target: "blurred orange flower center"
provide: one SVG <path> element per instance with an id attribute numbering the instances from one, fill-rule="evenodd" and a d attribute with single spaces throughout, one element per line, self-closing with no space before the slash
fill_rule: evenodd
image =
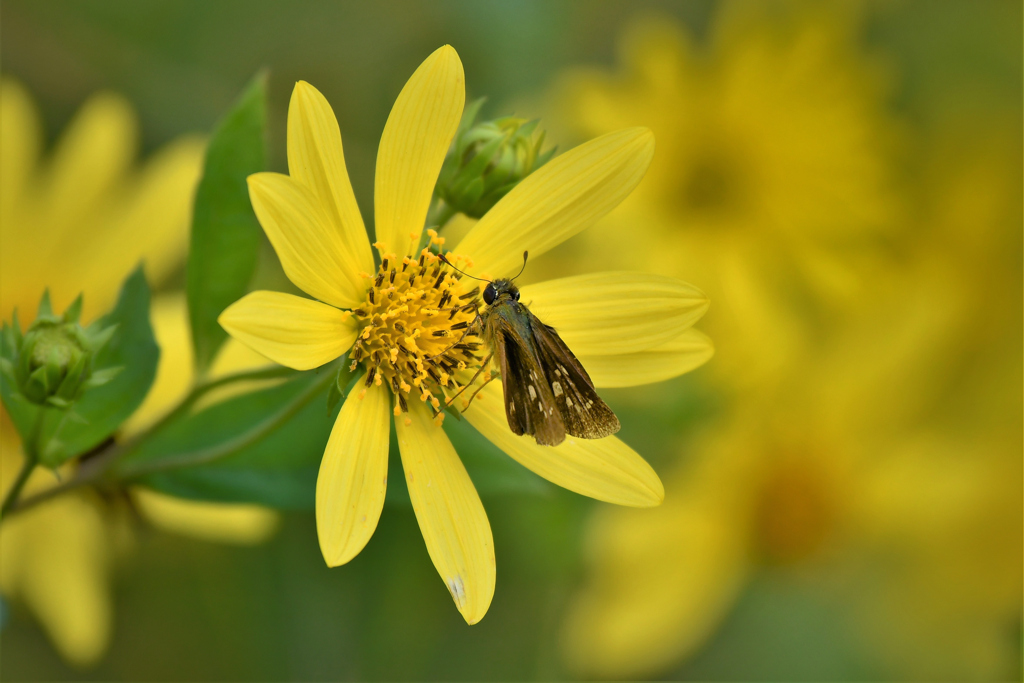
<path id="1" fill-rule="evenodd" d="M 833 529 L 837 511 L 832 489 L 825 475 L 811 464 L 804 462 L 781 466 L 773 472 L 762 485 L 757 510 L 757 537 L 764 559 L 770 562 L 793 563 L 813 555 L 825 542 Z"/>
<path id="2" fill-rule="evenodd" d="M 709 155 L 700 159 L 687 170 L 683 185 L 682 199 L 690 210 L 714 212 L 727 210 L 740 202 L 737 172 L 727 160 L 717 155 Z"/>

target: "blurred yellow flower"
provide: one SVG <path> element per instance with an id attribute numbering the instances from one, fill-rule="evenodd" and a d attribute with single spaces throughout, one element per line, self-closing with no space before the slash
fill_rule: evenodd
<path id="1" fill-rule="evenodd" d="M 1006 679 L 1019 675 L 1022 595 L 1022 499 L 1024 404 L 1021 394 L 1021 265 L 1022 173 L 1020 165 L 1019 128 L 1001 128 L 988 118 L 945 130 L 926 164 L 919 220 L 905 268 L 885 274 L 886 296 L 873 301 L 874 309 L 846 320 L 827 354 L 805 360 L 796 373 L 770 393 L 743 393 L 731 417 L 687 449 L 689 459 L 666 484 L 667 504 L 642 516 L 624 511 L 602 511 L 592 529 L 591 580 L 571 610 L 565 634 L 567 658 L 578 671 L 609 677 L 652 676 L 698 651 L 717 628 L 754 572 L 767 565 L 798 571 L 804 585 L 831 591 L 866 658 L 886 677 L 921 680 Z"/>
<path id="2" fill-rule="evenodd" d="M 719 346 L 713 370 L 745 383 L 776 376 L 805 350 L 809 321 L 800 313 L 810 305 L 828 306 L 849 301 L 862 292 L 879 244 L 897 225 L 900 212 L 887 160 L 897 136 L 882 106 L 887 74 L 860 52 L 849 17 L 838 16 L 836 4 L 772 5 L 736 1 L 718 6 L 706 39 L 697 41 L 671 17 L 653 17 L 633 23 L 621 39 L 618 71 L 584 67 L 570 70 L 551 87 L 553 115 L 545 121 L 583 139 L 632 124 L 650 126 L 660 146 L 645 183 L 615 212 L 574 244 L 570 264 L 582 254 L 602 265 L 645 268 L 698 281 L 715 303 L 705 324 Z M 659 246 L 641 252 L 624 246 L 639 239 Z"/>
<path id="3" fill-rule="evenodd" d="M 185 256 L 192 193 L 202 167 L 203 143 L 199 138 L 184 137 L 159 150 L 141 169 L 132 169 L 136 153 L 137 123 L 129 104 L 114 94 L 99 94 L 84 104 L 46 161 L 41 157 L 42 137 L 40 119 L 28 94 L 20 84 L 4 78 L 0 90 L 0 310 L 7 321 L 16 307 L 23 323 L 31 321 L 43 290 L 49 287 L 58 310 L 84 291 L 87 318 L 94 318 L 112 305 L 124 276 L 142 259 L 151 280 L 159 281 L 181 264 Z M 125 540 L 126 518 L 119 506 L 106 504 L 90 493 L 63 496 L 4 521 L 0 531 L 0 588 L 6 596 L 21 600 L 32 611 L 63 656 L 76 665 L 94 664 L 106 649 L 113 621 L 108 577 L 115 548 Z M 222 506 L 184 502 L 146 491 L 131 491 L 136 506 L 154 523 L 169 530 L 211 540 L 249 543 L 265 539 L 276 526 L 276 513 L 253 506 Z M 151 318 L 162 355 L 157 378 L 146 400 L 125 428 L 139 429 L 182 397 L 191 383 L 191 347 L 183 297 L 155 298 Z M 21 465 L 20 440 L 5 412 L 0 409 L 0 491 L 7 491 Z M 235 343 L 226 349 L 218 363 L 222 367 L 256 364 L 255 355 Z M 26 490 L 34 493 L 57 483 L 53 473 L 36 470 Z"/>
<path id="4" fill-rule="evenodd" d="M 253 206 L 291 281 L 318 301 L 275 292 L 254 292 L 229 307 L 219 319 L 231 335 L 281 364 L 303 370 L 318 367 L 349 352 L 352 370 L 364 362 L 367 371 L 343 405 L 326 448 L 317 483 L 317 527 L 322 553 L 329 566 L 343 565 L 360 552 L 376 529 L 385 497 L 391 412 L 412 504 L 430 556 L 467 623 L 477 623 L 489 608 L 496 580 L 492 531 L 476 489 L 440 424 L 444 416 L 442 405 L 481 368 L 480 343 L 474 339 L 456 345 L 473 320 L 479 286 L 467 285 L 428 249 L 418 249 L 436 179 L 464 109 L 463 66 L 454 49 L 445 45 L 426 59 L 401 90 L 385 127 L 378 152 L 375 191 L 375 225 L 381 264 L 377 268 L 347 174 L 338 124 L 327 100 L 309 84 L 300 81 L 293 90 L 288 119 L 288 175 L 260 173 L 248 179 Z M 670 278 L 621 272 L 567 278 L 521 288 L 522 298 L 541 319 L 554 326 L 590 372 L 596 387 L 642 384 L 678 375 L 711 356 L 710 341 L 690 328 L 708 307 L 702 291 Z M 520 265 L 524 249 L 538 256 L 579 232 L 620 203 L 641 180 L 653 154 L 654 140 L 649 130 L 633 128 L 602 136 L 555 158 L 519 184 L 470 229 L 450 258 L 472 273 L 492 277 L 510 276 Z M 659 477 L 638 454 L 614 436 L 598 440 L 568 439 L 557 447 L 539 446 L 533 438 L 516 436 L 507 425 L 500 382 L 495 381 L 477 395 L 478 405 L 464 415 L 483 435 L 523 465 L 559 485 L 600 500 L 641 507 L 660 504 L 663 492 Z M 445 241 L 430 230 L 432 244 Z"/>
<path id="5" fill-rule="evenodd" d="M 1021 607 L 1021 468 L 1019 431 L 955 437 L 935 426 L 912 427 L 886 424 L 891 414 L 917 399 L 905 396 L 906 377 L 887 372 L 872 393 L 890 392 L 870 406 L 864 393 L 850 390 L 867 368 L 853 363 L 852 352 L 829 370 L 802 369 L 800 384 L 770 397 L 751 400 L 729 420 L 687 448 L 689 460 L 666 484 L 667 502 L 646 514 L 619 510 L 599 512 L 591 529 L 591 579 L 568 615 L 565 643 L 568 662 L 579 672 L 602 677 L 629 678 L 656 675 L 695 652 L 713 635 L 754 573 L 764 566 L 792 568 L 806 585 L 832 586 L 847 600 L 846 620 L 858 624 L 870 655 L 885 663 L 887 674 L 920 678 L 1005 677 L 1015 656 L 1010 628 Z"/>

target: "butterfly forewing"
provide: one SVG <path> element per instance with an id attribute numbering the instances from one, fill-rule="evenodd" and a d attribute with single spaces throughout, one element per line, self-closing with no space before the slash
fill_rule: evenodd
<path id="1" fill-rule="evenodd" d="M 598 395 L 590 378 L 578 360 L 553 328 L 546 325 L 529 312 L 532 333 L 548 385 L 567 433 L 580 438 L 595 439 L 612 435 L 619 431 L 620 423 L 616 415 Z"/>
<path id="2" fill-rule="evenodd" d="M 535 340 L 529 329 L 529 319 L 522 315 L 522 306 L 510 303 L 497 304 L 489 311 L 485 323 L 485 335 L 496 355 L 503 382 L 505 407 L 508 424 L 514 433 L 533 435 L 540 445 L 556 445 L 564 441 L 566 430 L 557 402 L 547 379 L 547 374 L 540 364 Z"/>

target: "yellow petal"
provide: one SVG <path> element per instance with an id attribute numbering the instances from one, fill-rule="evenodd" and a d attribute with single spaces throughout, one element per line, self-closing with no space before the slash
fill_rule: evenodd
<path id="1" fill-rule="evenodd" d="M 15 558 L 19 569 L 16 585 L 10 585 L 5 576 L 3 590 L 20 598 L 39 622 L 62 656 L 73 665 L 82 666 L 94 665 L 106 650 L 112 628 L 112 612 L 109 583 L 109 542 L 103 517 L 95 505 L 83 496 L 71 495 L 58 498 L 38 508 L 4 521 L 0 536 L 0 552 L 5 566 Z"/>
<path id="2" fill-rule="evenodd" d="M 521 299 L 542 322 L 555 328 L 563 340 L 577 356 L 614 355 L 644 351 L 676 337 L 696 322 L 708 309 L 709 303 L 705 294 L 694 286 L 670 277 L 633 272 L 604 272 L 554 280 L 522 287 Z"/>
<path id="3" fill-rule="evenodd" d="M 383 507 L 386 489 L 389 443 L 389 410 L 388 393 L 385 387 L 371 384 L 363 394 L 364 378 L 347 397 L 333 428 L 320 466 L 316 489 L 316 511 L 317 529 L 321 551 L 328 566 L 333 567 L 347 563 L 363 549 L 375 530 Z"/>
<path id="4" fill-rule="evenodd" d="M 205 144 L 201 138 L 186 135 L 158 150 L 124 189 L 117 204 L 96 218 L 100 223 L 86 235 L 80 234 L 62 244 L 62 261 L 68 262 L 67 277 L 76 279 L 72 291 L 85 281 L 89 287 L 85 296 L 87 312 L 103 312 L 114 304 L 123 277 L 141 260 L 145 261 L 146 273 L 151 282 L 160 282 L 184 263 L 187 250 L 194 191 L 201 174 Z"/>
<path id="5" fill-rule="evenodd" d="M 160 356 L 155 379 L 143 403 L 121 427 L 124 434 L 135 434 L 151 424 L 188 393 L 193 381 L 193 358 L 186 299 L 183 294 L 155 296 L 151 304 L 150 316 L 155 338 L 160 348 Z"/>
<path id="6" fill-rule="evenodd" d="M 318 90 L 305 81 L 299 81 L 293 90 L 288 112 L 287 135 L 287 152 L 290 177 L 308 187 L 318 199 L 330 223 L 337 232 L 357 263 L 356 271 L 373 272 L 374 266 L 369 241 L 347 172 L 338 122 L 330 105 Z"/>
<path id="7" fill-rule="evenodd" d="M 86 281 L 81 265 L 88 255 L 83 255 L 97 235 L 106 229 L 111 207 L 117 206 L 136 150 L 137 128 L 134 113 L 125 99 L 105 92 L 91 97 L 81 108 L 59 139 L 52 156 L 35 177 L 25 178 L 25 195 L 11 223 L 3 225 L 2 272 L 0 276 L 0 290 L 6 305 L 17 305 L 24 313 L 22 319 L 27 322 L 34 312 L 41 286 L 49 287 L 55 310 L 61 310 L 86 288 L 85 319 L 90 319 L 103 309 L 95 305 L 114 300 L 118 283 L 107 292 Z M 117 273 L 117 264 L 110 264 L 110 273 Z M 123 241 L 116 246 L 122 251 L 127 247 Z M 17 258 L 27 253 L 34 254 L 33 258 Z"/>
<path id="8" fill-rule="evenodd" d="M 688 372 L 707 362 L 715 354 L 712 340 L 704 334 L 691 328 L 675 338 L 644 351 L 618 355 L 580 356 L 580 361 L 597 387 L 627 387 L 660 382 Z"/>
<path id="9" fill-rule="evenodd" d="M 658 476 L 646 461 L 616 437 L 593 440 L 579 439 L 568 435 L 562 444 L 553 447 L 537 445 L 533 437 L 516 435 L 509 428 L 504 410 L 503 389 L 499 379 L 485 386 L 464 416 L 485 437 L 522 465 L 559 486 L 596 499 L 617 504 L 638 507 L 658 506 L 664 498 L 664 489 Z"/>
<path id="10" fill-rule="evenodd" d="M 421 235 L 436 181 L 445 156 L 458 126 L 464 106 L 465 92 L 463 67 L 457 53 L 451 46 L 445 45 L 434 52 L 420 65 L 403 88 L 392 109 L 381 138 L 377 159 L 375 182 L 375 220 L 376 240 L 398 255 L 411 254 Z"/>
<path id="11" fill-rule="evenodd" d="M 249 192 L 254 211 L 272 244 L 289 279 L 298 287 L 315 298 L 338 307 L 349 308 L 356 306 L 362 301 L 366 291 L 366 282 L 359 275 L 365 264 L 365 257 L 353 244 L 346 243 L 330 221 L 324 208 L 312 190 L 287 176 L 275 173 L 257 173 L 248 177 Z"/>
<path id="12" fill-rule="evenodd" d="M 101 93 L 91 97 L 81 108 L 58 142 L 51 164 L 45 175 L 41 203 L 44 213 L 42 220 L 48 238 L 56 241 L 72 232 L 81 221 L 81 217 L 97 209 L 120 184 L 131 164 L 137 148 L 138 126 L 134 111 L 124 98 L 110 93 Z"/>
<path id="13" fill-rule="evenodd" d="M 233 337 L 275 362 L 299 370 L 306 370 L 318 367 L 339 357 L 351 347 L 356 337 L 355 325 L 350 313 L 336 309 L 325 304 L 285 293 L 258 291 L 247 295 L 227 308 L 218 319 L 223 328 Z"/>
<path id="14" fill-rule="evenodd" d="M 211 367 L 210 378 L 216 378 L 239 372 L 261 367 L 265 367 L 268 363 L 268 358 L 231 338 L 229 338 L 218 353 Z"/>
<path id="15" fill-rule="evenodd" d="M 431 559 L 453 597 L 460 612 L 469 624 L 477 623 L 487 611 L 492 600 L 495 584 L 495 561 L 492 535 L 488 519 L 476 490 L 456 452 L 442 429 L 436 425 L 425 407 L 418 402 L 413 402 L 407 415 L 396 418 L 396 428 L 404 470 L 412 504 Z"/>
<path id="16" fill-rule="evenodd" d="M 654 135 L 646 128 L 631 128 L 601 136 L 556 157 L 525 179 L 488 212 L 459 244 L 455 252 L 472 258 L 474 272 L 499 277 L 512 274 L 522 265 L 522 252 L 527 249 L 533 257 L 538 256 L 580 232 L 616 207 L 638 184 L 649 166 L 654 150 Z"/>
<path id="17" fill-rule="evenodd" d="M 28 92 L 19 82 L 5 77 L 0 82 L 0 121 L 4 122 L 0 130 L 0 222 L 0 229 L 6 249 L 10 248 L 8 238 L 14 236 L 15 226 L 11 221 L 17 206 L 23 201 L 23 193 L 35 170 L 42 142 L 42 134 L 38 112 Z M 7 306 L 3 305 L 3 314 L 7 316 Z"/>
<path id="18" fill-rule="evenodd" d="M 29 94 L 18 82 L 4 77 L 0 82 L 0 189 L 0 298 L 0 314 L 3 320 L 10 320 L 14 309 L 18 308 L 23 324 L 30 321 L 42 289 L 49 285 L 37 259 L 25 259 L 24 254 L 33 252 L 33 229 L 28 228 L 31 212 L 29 195 L 40 153 L 42 134 L 39 115 Z"/>
<path id="19" fill-rule="evenodd" d="M 206 541 L 242 545 L 255 545 L 269 539 L 278 527 L 279 517 L 275 511 L 258 505 L 193 501 L 165 495 L 142 488 L 132 490 L 132 499 L 146 518 L 155 525 L 166 531 Z"/>

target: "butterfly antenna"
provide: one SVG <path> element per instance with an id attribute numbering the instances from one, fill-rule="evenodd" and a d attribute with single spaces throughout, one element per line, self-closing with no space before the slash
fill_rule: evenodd
<path id="1" fill-rule="evenodd" d="M 470 275 L 464 271 L 456 267 L 442 254 L 438 254 L 438 258 L 454 270 L 466 276 L 480 281 L 491 282 L 491 281 L 486 279 L 477 277 Z"/>
<path id="2" fill-rule="evenodd" d="M 522 274 L 525 269 L 528 257 L 528 251 L 524 251 L 523 256 L 523 264 L 518 274 L 512 278 L 512 282 L 516 279 Z"/>

